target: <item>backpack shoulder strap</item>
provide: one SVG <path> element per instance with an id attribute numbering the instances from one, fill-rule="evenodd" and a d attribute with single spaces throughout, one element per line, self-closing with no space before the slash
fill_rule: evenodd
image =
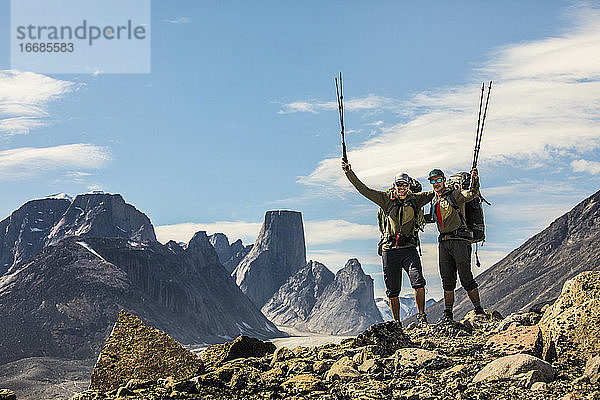
<path id="1" fill-rule="evenodd" d="M 465 226 L 467 226 L 467 224 L 464 216 L 460 208 L 456 202 L 453 196 L 456 190 L 459 190 L 457 189 L 453 189 L 453 190 L 443 195 L 450 204 L 457 212 L 461 221 L 461 223 Z"/>

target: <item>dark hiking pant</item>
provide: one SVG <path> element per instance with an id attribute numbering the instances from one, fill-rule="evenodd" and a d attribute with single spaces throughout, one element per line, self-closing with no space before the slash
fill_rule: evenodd
<path id="1" fill-rule="evenodd" d="M 411 285 L 414 289 L 423 288 L 426 282 L 423 276 L 421 261 L 419 256 L 415 247 L 412 246 L 407 248 L 401 248 L 383 251 L 382 255 L 384 278 L 386 289 L 387 298 L 398 297 L 401 290 L 402 278 L 402 269 L 408 274 Z"/>
<path id="2" fill-rule="evenodd" d="M 456 288 L 457 276 L 457 272 L 462 286 L 467 292 L 478 287 L 471 270 L 471 243 L 465 240 L 455 239 L 439 240 L 439 269 L 444 291 L 452 291 Z"/>

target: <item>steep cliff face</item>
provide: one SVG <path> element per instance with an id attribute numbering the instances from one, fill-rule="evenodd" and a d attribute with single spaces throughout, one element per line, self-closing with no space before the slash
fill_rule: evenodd
<path id="1" fill-rule="evenodd" d="M 262 307 L 287 279 L 306 264 L 306 255 L 303 224 L 301 213 L 292 211 L 270 211 L 266 213 L 264 222 L 256 242 L 249 254 L 244 258 L 232 273 L 232 277 L 240 288 L 253 302 L 258 308 Z"/>
<path id="2" fill-rule="evenodd" d="M 46 244 L 55 244 L 66 237 L 75 236 L 128 238 L 137 241 L 156 241 L 154 229 L 148 217 L 133 206 L 125 202 L 120 194 L 84 194 L 76 197 L 58 222 L 53 228 L 47 238 Z"/>
<path id="3" fill-rule="evenodd" d="M 364 273 L 360 264 L 357 259 L 350 259 L 344 268 L 338 271 L 333 282 L 328 285 L 317 301 L 308 317 L 307 327 L 312 331 L 341 335 L 356 334 L 363 331 L 373 324 L 382 322 L 382 318 L 374 300 L 373 279 Z"/>
<path id="4" fill-rule="evenodd" d="M 293 327 L 301 331 L 307 329 L 306 323 L 311 312 L 318 299 L 323 293 L 326 287 L 334 281 L 334 274 L 330 271 L 322 264 L 315 261 L 311 261 L 289 278 L 269 300 L 261 310 L 266 317 L 277 325 Z"/>
<path id="5" fill-rule="evenodd" d="M 222 233 L 215 233 L 209 237 L 209 243 L 213 246 L 219 257 L 219 259 L 222 264 L 232 256 L 232 250 L 230 246 L 229 241 L 226 235 Z"/>
<path id="6" fill-rule="evenodd" d="M 204 232 L 198 232 L 185 249 L 172 242 L 164 246 L 155 241 L 138 242 L 130 239 L 112 238 L 71 237 L 47 247 L 27 262 L 16 265 L 0 279 L 0 364 L 24 357 L 43 356 L 84 359 L 96 356 L 116 319 L 120 308 L 130 310 L 183 343 L 215 343 L 244 334 L 266 338 L 281 334 L 241 292 L 219 262 L 217 255 Z"/>
<path id="7" fill-rule="evenodd" d="M 251 251 L 253 245 L 245 246 L 242 243 L 241 238 L 230 244 L 227 236 L 222 233 L 216 233 L 208 237 L 209 241 L 214 248 L 218 255 L 221 263 L 226 269 L 231 274 L 239 264 L 244 257 Z"/>
<path id="8" fill-rule="evenodd" d="M 535 304 L 549 301 L 558 297 L 565 282 L 581 272 L 589 270 L 600 270 L 600 190 L 576 206 L 570 211 L 556 220 L 547 228 L 535 236 L 477 277 L 484 306 L 490 305 L 504 315 L 523 309 Z M 455 316 L 461 319 L 472 307 L 463 289 L 456 292 Z M 443 300 L 426 309 L 431 321 L 439 317 L 443 310 Z"/>
<path id="9" fill-rule="evenodd" d="M 70 200 L 66 198 L 46 198 L 27 202 L 0 223 L 0 276 L 6 272 L 13 264 L 28 259 L 42 250 L 46 239 L 50 231 L 70 205 Z"/>

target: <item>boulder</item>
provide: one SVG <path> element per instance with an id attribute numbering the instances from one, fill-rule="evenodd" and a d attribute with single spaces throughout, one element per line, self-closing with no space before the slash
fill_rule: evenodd
<path id="1" fill-rule="evenodd" d="M 492 326 L 498 321 L 502 319 L 501 314 L 496 311 L 492 311 L 485 309 L 485 315 L 480 315 L 476 314 L 474 310 L 469 311 L 463 318 L 461 321 L 462 324 L 471 329 L 486 330 Z"/>
<path id="2" fill-rule="evenodd" d="M 540 381 L 551 382 L 554 378 L 555 372 L 552 366 L 548 363 L 536 357 L 526 354 L 517 354 L 502 357 L 497 359 L 486 365 L 483 369 L 479 371 L 473 379 L 474 383 L 486 380 L 509 379 L 518 379 L 523 377 L 518 375 L 526 374 L 531 371 L 538 371 L 540 374 Z"/>
<path id="3" fill-rule="evenodd" d="M 412 347 L 413 344 L 408 336 L 404 333 L 401 323 L 396 321 L 389 321 L 384 323 L 374 324 L 349 342 L 350 347 L 359 347 L 372 345 L 371 350 L 373 353 L 381 355 L 392 355 L 398 348 Z"/>
<path id="4" fill-rule="evenodd" d="M 228 361 L 240 358 L 257 357 L 262 357 L 275 351 L 276 347 L 273 343 L 260 341 L 261 340 L 245 336 L 239 336 L 233 341 L 208 347 L 200 356 L 201 360 L 208 366 L 216 367 Z"/>
<path id="5" fill-rule="evenodd" d="M 355 378 L 360 376 L 360 372 L 357 371 L 354 367 L 353 361 L 349 357 L 345 356 L 340 359 L 333 364 L 327 373 L 326 376 L 327 381 L 340 380 L 345 380 Z"/>
<path id="6" fill-rule="evenodd" d="M 202 362 L 196 355 L 186 349 L 165 333 L 152 327 L 147 326 L 137 317 L 122 310 L 110 336 L 107 340 L 95 366 L 90 379 L 90 390 L 110 391 L 126 385 L 131 379 L 144 380 L 156 380 L 170 375 L 175 379 L 185 379 L 196 375 L 203 370 Z"/>
<path id="7" fill-rule="evenodd" d="M 326 389 L 326 388 L 322 381 L 316 377 L 312 375 L 308 374 L 303 374 L 301 375 L 297 375 L 291 378 L 284 382 L 281 386 L 287 391 L 296 394 L 300 394 L 313 392 Z"/>
<path id="8" fill-rule="evenodd" d="M 585 371 L 584 376 L 587 377 L 592 384 L 596 384 L 600 382 L 600 356 L 596 356 L 589 359 L 588 360 L 585 367 Z"/>
<path id="9" fill-rule="evenodd" d="M 600 320 L 598 316 L 600 312 L 600 271 L 588 271 L 581 273 L 574 278 L 566 282 L 560 295 L 556 302 L 546 310 L 539 324 L 543 337 L 543 356 L 545 360 L 551 360 L 569 352 L 583 361 L 593 355 L 600 353 Z"/>
<path id="10" fill-rule="evenodd" d="M 394 355 L 396 363 L 396 369 L 402 369 L 409 368 L 417 370 L 422 369 L 440 369 L 445 368 L 453 364 L 452 360 L 435 352 L 417 348 L 403 348 L 397 350 Z"/>
<path id="11" fill-rule="evenodd" d="M 506 355 L 524 353 L 539 357 L 542 351 L 542 339 L 541 332 L 538 326 L 520 326 L 516 325 L 503 332 L 490 337 L 486 343 L 486 347 L 496 352 Z"/>
<path id="12" fill-rule="evenodd" d="M 541 314 L 534 312 L 529 312 L 527 313 L 514 313 L 503 319 L 497 327 L 497 331 L 502 332 L 512 327 L 517 326 L 531 326 L 537 324 L 541 318 Z"/>
<path id="13" fill-rule="evenodd" d="M 13 391 L 6 389 L 0 389 L 0 400 L 16 400 L 16 397 Z"/>

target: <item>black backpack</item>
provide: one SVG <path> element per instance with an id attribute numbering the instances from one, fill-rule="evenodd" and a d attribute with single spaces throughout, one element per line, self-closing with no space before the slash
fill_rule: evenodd
<path id="1" fill-rule="evenodd" d="M 455 202 L 451 194 L 447 196 L 447 198 L 453 208 L 458 212 L 462 222 L 473 234 L 472 243 L 477 243 L 485 240 L 485 224 L 481 197 L 477 197 L 469 202 L 465 203 L 465 215 L 463 215 L 459 207 Z M 471 176 L 470 172 L 460 172 L 450 176 L 447 180 L 447 186 L 455 190 L 467 190 L 470 188 Z"/>

